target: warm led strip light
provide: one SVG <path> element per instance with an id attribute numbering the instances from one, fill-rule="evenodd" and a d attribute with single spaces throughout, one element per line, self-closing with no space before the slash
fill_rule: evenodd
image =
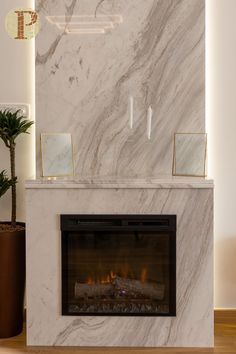
<path id="1" fill-rule="evenodd" d="M 118 25 L 124 21 L 121 15 L 99 15 L 95 16 L 91 15 L 76 15 L 71 17 L 61 16 L 46 16 L 46 19 L 52 24 L 56 25 L 59 29 L 64 31 L 69 34 L 102 34 L 106 33 L 106 30 L 113 29 L 115 28 L 115 25 Z"/>
<path id="2" fill-rule="evenodd" d="M 93 22 L 79 23 L 70 22 L 69 24 L 65 23 L 57 23 L 56 25 L 59 29 L 64 30 L 67 25 L 70 29 L 78 29 L 82 28 L 83 29 L 90 28 L 94 26 L 94 24 Z M 114 28 L 114 24 L 111 22 L 97 22 L 96 24 L 96 28 L 98 29 L 102 28 L 103 29 L 110 29 Z"/>
<path id="3" fill-rule="evenodd" d="M 92 28 L 84 29 L 80 28 L 82 29 L 69 29 L 69 28 L 65 30 L 66 33 L 71 34 L 103 34 L 105 33 L 105 29 Z"/>

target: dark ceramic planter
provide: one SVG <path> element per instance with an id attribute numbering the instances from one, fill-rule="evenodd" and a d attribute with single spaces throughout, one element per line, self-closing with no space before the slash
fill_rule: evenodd
<path id="1" fill-rule="evenodd" d="M 8 231 L 4 232 L 0 232 L 0 338 L 6 338 L 18 335 L 22 332 L 23 326 L 24 299 L 25 283 L 25 230 L 10 232 Z M 19 223 L 22 227 L 26 225 L 22 223 Z"/>

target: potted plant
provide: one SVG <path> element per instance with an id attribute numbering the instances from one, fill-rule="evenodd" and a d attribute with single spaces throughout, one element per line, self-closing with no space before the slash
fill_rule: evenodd
<path id="1" fill-rule="evenodd" d="M 16 138 L 23 133 L 27 133 L 33 122 L 25 119 L 20 113 L 20 110 L 13 112 L 9 110 L 0 111 L 0 137 L 3 141 L 5 145 L 9 150 L 10 156 L 10 163 L 11 175 L 9 179 L 3 170 L 0 175 L 0 198 L 11 187 L 12 201 L 11 222 L 0 222 L 0 338 L 4 338 L 14 336 L 22 332 L 23 322 L 24 291 L 25 287 L 25 224 L 16 221 L 16 185 L 17 179 L 15 171 L 15 156 Z"/>

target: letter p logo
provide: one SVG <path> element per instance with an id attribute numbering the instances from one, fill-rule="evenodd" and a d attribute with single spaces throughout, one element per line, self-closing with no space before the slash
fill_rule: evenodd
<path id="1" fill-rule="evenodd" d="M 34 11 L 31 9 L 15 9 L 17 10 L 12 10 L 7 14 L 5 24 L 6 30 L 10 36 L 11 38 L 21 40 L 30 39 L 34 38 L 37 34 L 39 30 L 39 21 L 38 14 Z"/>

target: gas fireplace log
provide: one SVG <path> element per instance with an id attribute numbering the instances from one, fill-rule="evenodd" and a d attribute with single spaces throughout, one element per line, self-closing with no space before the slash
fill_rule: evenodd
<path id="1" fill-rule="evenodd" d="M 75 298 L 80 298 L 93 297 L 91 298 L 98 297 L 112 295 L 113 292 L 114 294 L 114 288 L 113 284 L 109 283 L 110 284 L 87 284 L 76 282 L 75 285 Z"/>
<path id="2" fill-rule="evenodd" d="M 102 284 L 87 284 L 76 282 L 75 285 L 75 298 L 93 298 L 105 296 L 111 296 L 119 293 L 120 292 L 125 292 L 127 296 L 134 294 L 144 296 L 154 300 L 163 300 L 165 291 L 165 284 L 149 283 L 142 283 L 141 281 L 133 279 L 118 277 L 116 277 L 112 283 Z"/>
<path id="3" fill-rule="evenodd" d="M 149 283 L 142 283 L 141 281 L 137 280 L 129 279 L 118 277 L 116 277 L 113 282 L 113 283 L 118 290 L 126 291 L 127 293 L 130 292 L 137 293 L 143 296 L 146 296 L 154 300 L 163 300 L 165 291 L 165 285 L 163 284 Z"/>

